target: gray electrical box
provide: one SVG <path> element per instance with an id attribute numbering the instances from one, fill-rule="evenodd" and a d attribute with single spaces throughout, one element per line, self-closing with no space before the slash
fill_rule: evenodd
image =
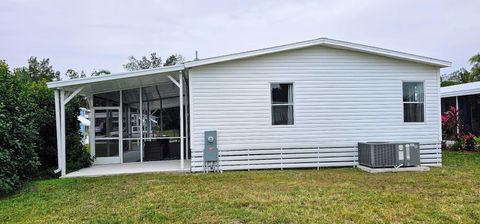
<path id="1" fill-rule="evenodd" d="M 218 157 L 217 138 L 217 132 L 215 131 L 205 131 L 204 146 L 205 144 L 204 153 L 204 161 L 207 162 L 214 162 L 218 161 Z"/>
<path id="2" fill-rule="evenodd" d="M 411 142 L 367 142 L 365 143 L 358 143 L 359 164 L 362 165 L 374 168 L 398 167 L 401 166 L 420 166 L 420 150 L 419 143 Z"/>

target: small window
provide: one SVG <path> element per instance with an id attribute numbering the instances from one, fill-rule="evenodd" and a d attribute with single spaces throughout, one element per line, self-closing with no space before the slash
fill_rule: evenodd
<path id="1" fill-rule="evenodd" d="M 404 118 L 404 122 L 424 122 L 424 89 L 423 82 L 403 82 L 403 102 Z"/>
<path id="2" fill-rule="evenodd" d="M 293 90 L 293 83 L 271 83 L 271 93 L 272 115 L 272 125 L 294 125 Z"/>

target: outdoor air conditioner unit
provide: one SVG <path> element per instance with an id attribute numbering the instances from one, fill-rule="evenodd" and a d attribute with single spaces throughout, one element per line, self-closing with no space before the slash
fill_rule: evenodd
<path id="1" fill-rule="evenodd" d="M 408 166 L 420 166 L 420 150 L 419 143 L 409 142 L 370 142 L 360 143 L 359 141 L 358 146 L 359 164 L 365 166 L 375 168 L 397 167 Z"/>

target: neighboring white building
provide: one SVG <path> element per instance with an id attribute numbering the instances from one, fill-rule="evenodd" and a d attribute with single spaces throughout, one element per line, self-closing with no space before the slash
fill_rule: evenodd
<path id="1" fill-rule="evenodd" d="M 480 135 L 480 82 L 471 82 L 473 83 L 468 83 L 444 87 L 441 88 L 441 94 L 442 102 L 441 100 L 442 113 L 448 110 L 451 106 L 458 108 L 460 112 L 464 125 L 467 131 L 471 133 L 476 135 Z"/>
<path id="2" fill-rule="evenodd" d="M 450 66 L 450 62 L 380 48 L 323 38 L 258 50 L 187 62 L 179 65 L 135 72 L 48 83 L 49 87 L 57 89 L 59 130 L 60 136 L 64 127 L 61 121 L 62 107 L 69 97 L 66 92 L 85 95 L 89 98 L 93 113 L 109 113 L 117 123 L 104 120 L 93 121 L 93 126 L 104 125 L 91 132 L 92 152 L 98 163 L 123 163 L 123 153 L 134 143 L 134 150 L 140 150 L 138 162 L 146 161 L 146 152 L 151 149 L 154 156 L 156 146 L 170 144 L 170 148 L 179 150 L 179 166 L 189 165 L 191 171 L 203 171 L 204 131 L 217 131 L 221 170 L 309 167 L 357 166 L 357 143 L 363 141 L 413 141 L 421 143 L 421 162 L 425 165 L 441 165 L 440 82 L 440 68 Z M 131 135 L 129 125 L 134 123 L 132 114 L 137 114 L 141 111 L 143 115 L 159 117 L 168 115 L 170 120 L 159 119 L 170 124 L 167 131 L 160 127 L 140 127 L 142 135 Z M 64 143 L 59 135 L 59 168 L 64 171 Z M 104 150 L 107 144 L 109 153 L 100 152 L 105 158 L 98 157 L 98 149 Z M 174 114 L 178 114 L 178 125 L 173 124 Z M 167 109 L 161 105 L 169 100 Z M 177 158 L 174 152 L 169 158 Z M 123 134 L 118 135 L 118 130 L 123 130 Z"/>

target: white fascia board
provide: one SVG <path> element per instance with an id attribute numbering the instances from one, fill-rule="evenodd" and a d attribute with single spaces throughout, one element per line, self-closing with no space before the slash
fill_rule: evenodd
<path id="1" fill-rule="evenodd" d="M 439 67 L 447 67 L 451 66 L 451 62 L 422 56 L 380 48 L 348 42 L 324 38 L 317 39 L 294 43 L 290 44 L 244 52 L 216 57 L 208 58 L 195 61 L 189 61 L 184 63 L 186 68 L 234 60 L 252 57 L 284 51 L 298 49 L 313 46 L 323 46 L 343 49 L 374 54 L 382 56 L 421 63 Z"/>
<path id="2" fill-rule="evenodd" d="M 183 64 L 178 65 L 164 67 L 131 72 L 121 73 L 116 74 L 106 75 L 91 77 L 82 78 L 67 80 L 51 82 L 47 83 L 48 88 L 60 88 L 68 86 L 82 85 L 92 83 L 122 79 L 142 76 L 149 75 L 179 71 L 183 70 L 185 68 Z"/>
<path id="3" fill-rule="evenodd" d="M 460 96 L 471 95 L 480 94 L 480 82 L 470 82 L 472 83 L 468 83 L 455 85 L 445 87 L 441 87 L 441 97 L 444 98 L 449 97 Z"/>
<path id="4" fill-rule="evenodd" d="M 193 67 L 210 64 L 239 59 L 258 56 L 268 54 L 284 51 L 296 49 L 317 45 L 323 42 L 325 40 L 322 38 L 317 39 L 300 42 L 290 44 L 267 48 L 260 49 L 249 51 L 238 53 L 231 54 L 220 56 L 197 60 L 198 61 L 189 61 L 184 63 L 185 67 L 190 68 L 188 67 Z"/>
<path id="5" fill-rule="evenodd" d="M 441 98 L 445 98 L 459 96 L 473 95 L 480 94 L 480 89 L 477 89 L 473 90 L 468 90 L 454 91 L 441 93 Z"/>
<path id="6" fill-rule="evenodd" d="M 448 61 L 427 57 L 392 50 L 381 48 L 365 45 L 353 43 L 342 41 L 327 39 L 323 45 L 328 46 L 335 48 L 343 48 L 349 50 L 375 54 L 388 57 L 395 58 L 403 60 L 412 61 L 420 63 L 425 64 L 441 67 L 449 67 L 452 63 Z"/>

